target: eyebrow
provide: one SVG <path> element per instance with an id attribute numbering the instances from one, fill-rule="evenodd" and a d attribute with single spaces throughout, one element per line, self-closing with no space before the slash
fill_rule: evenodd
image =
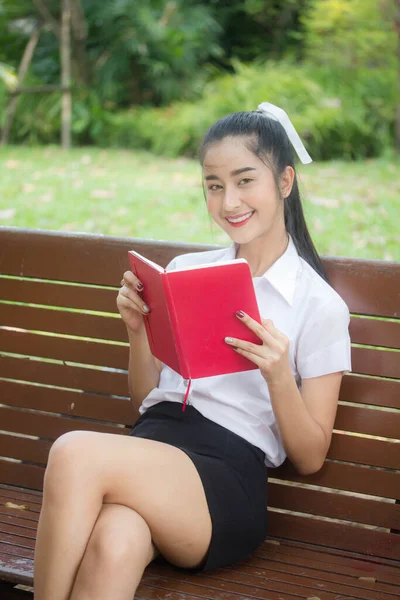
<path id="1" fill-rule="evenodd" d="M 235 176 L 245 172 L 256 170 L 256 168 L 250 167 L 242 167 L 244 168 L 237 169 L 230 172 L 230 176 Z M 218 180 L 219 178 L 218 176 L 214 175 L 209 175 L 205 177 L 206 182 L 207 181 L 214 180 Z"/>

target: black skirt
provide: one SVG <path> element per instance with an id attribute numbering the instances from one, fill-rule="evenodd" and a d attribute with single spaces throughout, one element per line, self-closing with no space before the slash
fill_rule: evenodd
<path id="1" fill-rule="evenodd" d="M 198 572 L 217 568 L 235 563 L 248 557 L 265 539 L 267 532 L 267 468 L 264 463 L 265 455 L 260 449 L 254 446 L 238 435 L 206 418 L 190 404 L 183 413 L 181 403 L 164 401 L 149 408 L 137 421 L 128 435 L 151 439 L 173 445 L 183 450 L 191 459 L 196 467 L 202 481 L 212 521 L 212 533 L 211 542 L 206 556 L 201 565 L 193 569 L 182 569 L 186 571 Z"/>

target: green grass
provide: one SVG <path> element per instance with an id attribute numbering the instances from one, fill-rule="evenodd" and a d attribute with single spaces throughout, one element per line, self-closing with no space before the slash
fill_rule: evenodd
<path id="1" fill-rule="evenodd" d="M 48 146 L 36 148 L 14 147 L 0 148 L 0 224 L 20 227 L 91 232 L 147 238 L 193 242 L 227 244 L 230 240 L 211 223 L 206 210 L 201 185 L 200 168 L 196 162 L 188 159 L 168 159 L 141 152 L 84 148 L 64 152 L 58 147 Z M 316 163 L 298 168 L 308 225 L 318 250 L 322 254 L 326 254 L 400 261 L 399 194 L 400 190 L 399 161 L 395 159 L 378 159 L 355 163 L 336 161 L 325 163 Z"/>

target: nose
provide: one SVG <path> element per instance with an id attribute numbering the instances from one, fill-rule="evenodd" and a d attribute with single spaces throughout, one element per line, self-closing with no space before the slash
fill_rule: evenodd
<path id="1" fill-rule="evenodd" d="M 226 189 L 226 192 L 224 196 L 223 207 L 226 212 L 232 211 L 238 208 L 241 204 L 239 195 L 239 191 L 236 189 Z"/>

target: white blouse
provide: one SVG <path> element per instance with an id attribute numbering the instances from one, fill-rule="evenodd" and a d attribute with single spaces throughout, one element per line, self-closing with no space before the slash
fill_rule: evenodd
<path id="1" fill-rule="evenodd" d="M 290 339 L 289 357 L 290 365 L 299 389 L 301 389 L 301 379 L 317 377 L 334 372 L 351 372 L 350 339 L 348 330 L 349 322 L 349 311 L 347 305 L 332 287 L 322 279 L 306 261 L 299 256 L 291 237 L 286 251 L 268 270 L 263 276 L 253 278 L 261 318 L 272 320 L 277 328 Z M 270 399 L 268 386 L 259 369 L 242 372 L 192 380 L 187 403 L 194 406 L 202 415 L 239 435 L 264 452 L 266 456 L 266 465 L 272 467 L 279 466 L 286 456 L 280 437 Z M 163 365 L 158 386 L 143 401 L 139 409 L 141 415 L 150 407 L 165 400 L 182 403 L 188 382 L 168 366 Z M 178 256 L 168 265 L 167 270 L 235 259 L 237 247 L 233 244 L 227 248 Z"/>

